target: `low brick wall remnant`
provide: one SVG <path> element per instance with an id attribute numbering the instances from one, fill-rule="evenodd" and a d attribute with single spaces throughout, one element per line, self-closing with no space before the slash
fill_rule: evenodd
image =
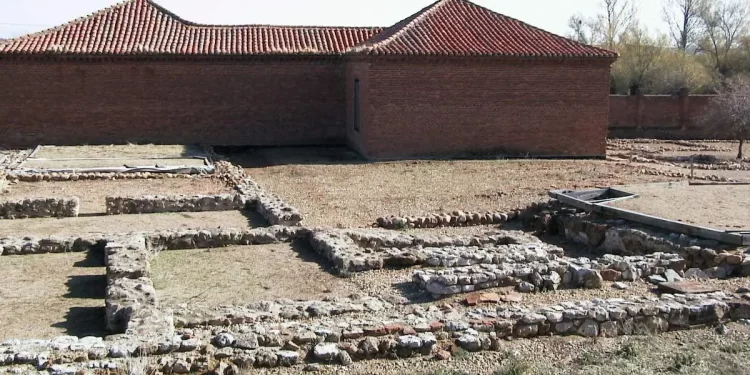
<path id="1" fill-rule="evenodd" d="M 245 209 L 246 201 L 241 195 L 235 194 L 223 194 L 221 195 L 202 195 L 188 196 L 184 195 L 168 196 L 115 197 L 106 197 L 106 212 L 108 215 L 131 214 L 143 214 L 156 213 L 181 212 L 224 211 Z"/>
<path id="2" fill-rule="evenodd" d="M 77 217 L 79 213 L 79 207 L 80 203 L 78 197 L 72 197 L 68 198 L 29 198 L 21 200 L 13 201 L 0 202 L 0 219 L 14 219 L 33 218 L 56 217 Z"/>

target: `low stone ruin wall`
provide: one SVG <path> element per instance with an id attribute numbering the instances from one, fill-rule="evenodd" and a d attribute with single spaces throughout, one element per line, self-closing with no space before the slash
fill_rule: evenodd
<path id="1" fill-rule="evenodd" d="M 47 217 L 77 217 L 79 213 L 79 206 L 80 202 L 78 197 L 72 197 L 68 198 L 32 198 L 14 201 L 0 202 L 0 219 L 44 218 Z"/>
<path id="2" fill-rule="evenodd" d="M 158 369 L 166 373 L 202 373 L 218 369 L 219 373 L 239 373 L 239 369 L 278 367 L 306 363 L 350 365 L 354 362 L 382 358 L 407 358 L 415 356 L 430 356 L 436 359 L 451 358 L 450 347 L 457 346 L 470 352 L 503 350 L 502 340 L 554 335 L 570 335 L 588 337 L 612 337 L 624 335 L 649 335 L 750 318 L 750 304 L 734 295 L 718 292 L 704 295 L 678 295 L 664 294 L 660 297 L 635 297 L 627 299 L 601 299 L 565 302 L 536 308 L 502 305 L 495 307 L 470 308 L 465 311 L 435 309 L 388 320 L 358 318 L 359 308 L 323 319 L 285 320 L 264 320 L 263 315 L 230 326 L 221 318 L 213 324 L 178 328 L 168 336 L 152 335 L 150 341 L 137 341 L 127 344 L 121 340 L 82 339 L 62 337 L 51 340 L 8 341 L 0 344 L 0 364 L 32 364 L 38 367 L 53 366 L 57 369 L 76 369 L 76 360 L 82 357 L 117 368 L 118 359 L 141 355 L 169 355 L 158 362 Z M 376 311 L 383 307 L 373 300 L 359 303 L 375 303 L 364 311 Z M 349 306 L 359 301 L 341 301 L 341 306 Z M 325 302 L 321 307 L 336 305 Z M 311 300 L 306 309 L 316 304 Z"/>
<path id="3" fill-rule="evenodd" d="M 106 197 L 106 213 L 109 215 L 132 214 L 143 214 L 177 212 L 194 212 L 239 210 L 244 209 L 246 205 L 246 201 L 241 195 L 235 194 L 223 194 L 221 195 L 203 195 L 187 196 L 183 195 L 171 196 L 115 197 Z"/>
<path id="4" fill-rule="evenodd" d="M 634 281 L 640 278 L 656 275 L 667 275 L 663 281 L 681 279 L 686 262 L 676 254 L 657 253 L 644 256 L 623 257 L 609 256 L 594 260 L 586 258 L 567 258 L 549 254 L 545 257 L 539 254 L 529 257 L 503 258 L 501 262 L 481 262 L 477 265 L 465 267 L 455 267 L 443 269 L 425 269 L 414 271 L 413 281 L 436 297 L 468 292 L 501 286 L 516 286 L 518 291 L 528 293 L 548 290 L 553 291 L 559 288 L 582 288 L 597 289 L 603 287 L 603 281 Z"/>
<path id="5" fill-rule="evenodd" d="M 508 231 L 501 234 L 481 236 L 463 236 L 451 237 L 428 234 L 407 234 L 383 230 L 353 230 L 315 229 L 310 232 L 308 240 L 315 251 L 333 264 L 338 271 L 342 273 L 360 272 L 388 267 L 400 267 L 421 264 L 432 258 L 451 257 L 448 250 L 440 249 L 452 246 L 460 247 L 479 246 L 496 246 L 534 242 L 540 241 L 522 232 L 514 231 Z M 454 249 L 458 252 L 467 249 Z"/>
<path id="6" fill-rule="evenodd" d="M 207 174 L 162 173 L 142 172 L 113 173 L 109 172 L 64 173 L 60 172 L 46 173 L 34 173 L 14 172 L 6 175 L 6 179 L 13 181 L 32 182 L 51 181 L 55 182 L 66 181 L 94 180 L 153 179 L 182 178 L 188 179 L 199 178 L 210 178 L 214 176 Z"/>
<path id="7" fill-rule="evenodd" d="M 519 210 L 515 210 L 508 212 L 484 212 L 484 213 L 457 211 L 450 213 L 433 214 L 424 216 L 395 216 L 381 217 L 376 220 L 376 225 L 382 228 L 391 229 L 418 228 L 429 228 L 453 226 L 473 226 L 478 225 L 501 224 L 515 219 L 519 215 Z"/>
<path id="8" fill-rule="evenodd" d="M 309 233 L 308 229 L 300 227 L 274 226 L 261 228 L 245 229 L 221 228 L 209 230 L 168 230 L 150 233 L 131 233 L 126 235 L 114 234 L 91 234 L 84 236 L 56 237 L 34 237 L 16 238 L 10 237 L 0 238 L 0 250 L 3 255 L 18 255 L 71 252 L 90 251 L 102 251 L 107 243 L 114 242 L 121 242 L 130 237 L 144 237 L 147 250 L 153 251 L 227 247 L 225 246 L 267 244 L 291 241 L 296 238 L 306 238 Z"/>
<path id="9" fill-rule="evenodd" d="M 249 178 L 245 178 L 235 187 L 251 205 L 272 225 L 278 225 L 297 226 L 302 220 L 302 215 L 297 209 L 289 205 L 278 197 L 265 191 L 253 181 Z"/>

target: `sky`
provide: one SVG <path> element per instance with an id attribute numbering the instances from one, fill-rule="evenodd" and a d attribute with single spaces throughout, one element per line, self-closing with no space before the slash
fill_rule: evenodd
<path id="1" fill-rule="evenodd" d="M 158 3 L 184 19 L 198 23 L 219 24 L 265 24 L 288 25 L 354 26 L 389 26 L 431 4 L 434 0 L 220 0 L 154 0 Z M 0 38 L 10 38 L 56 26 L 115 4 L 118 0 L 0 0 Z M 568 35 L 567 22 L 569 17 L 578 12 L 590 17 L 598 13 L 600 0 L 472 0 L 476 3 L 492 10 L 523 21 L 559 35 Z M 652 31 L 666 31 L 661 14 L 661 0 L 639 0 L 639 19 Z"/>

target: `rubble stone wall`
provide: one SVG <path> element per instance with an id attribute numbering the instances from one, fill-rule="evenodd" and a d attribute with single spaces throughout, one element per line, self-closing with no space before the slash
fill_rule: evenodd
<path id="1" fill-rule="evenodd" d="M 142 214 L 176 212 L 189 212 L 218 211 L 239 210 L 244 209 L 246 205 L 246 201 L 242 195 L 234 194 L 223 194 L 219 195 L 201 195 L 187 196 L 183 195 L 171 196 L 115 197 L 106 197 L 106 213 L 109 215 L 132 214 Z"/>
<path id="2" fill-rule="evenodd" d="M 68 198 L 29 198 L 21 200 L 0 202 L 0 219 L 44 218 L 45 217 L 77 217 L 79 213 L 79 208 L 80 202 L 78 197 L 72 197 Z"/>

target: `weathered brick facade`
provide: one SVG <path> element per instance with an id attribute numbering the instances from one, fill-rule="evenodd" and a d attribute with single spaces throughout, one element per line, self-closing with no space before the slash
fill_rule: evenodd
<path id="1" fill-rule="evenodd" d="M 55 28 L 0 43 L 0 147 L 29 147 L 37 144 L 198 143 L 213 145 L 298 145 L 349 144 L 369 158 L 385 158 L 496 154 L 603 157 L 605 152 L 610 64 L 616 60 L 616 53 L 555 35 L 465 0 L 439 0 L 390 27 L 342 27 L 246 25 L 204 25 L 186 21 L 151 0 L 129 0 Z"/>
<path id="2" fill-rule="evenodd" d="M 673 139 L 695 139 L 718 138 L 726 137 L 726 134 L 719 134 L 702 121 L 710 106 L 712 95 L 689 95 L 685 91 L 679 95 L 636 95 L 630 96 L 616 95 L 610 97 L 609 136 L 619 138 L 650 138 Z"/>
<path id="3" fill-rule="evenodd" d="M 79 61 L 49 62 L 0 60 L 0 147 L 26 147 L 38 144 L 100 144 L 134 142 L 159 143 L 200 143 L 220 145 L 278 145 L 341 144 L 345 142 L 344 69 L 340 58 L 315 59 L 193 62 L 189 61 L 158 62 L 154 61 Z"/>
<path id="4" fill-rule="evenodd" d="M 347 71 L 347 91 L 353 91 L 352 82 L 359 78 L 362 107 L 360 132 L 354 131 L 352 94 L 348 95 L 348 131 L 351 145 L 368 157 L 379 158 L 413 156 L 507 154 L 590 157 L 605 155 L 609 101 L 608 82 L 610 68 L 608 62 L 561 60 L 453 59 L 431 60 L 415 59 L 383 60 L 375 59 L 352 63 Z"/>

